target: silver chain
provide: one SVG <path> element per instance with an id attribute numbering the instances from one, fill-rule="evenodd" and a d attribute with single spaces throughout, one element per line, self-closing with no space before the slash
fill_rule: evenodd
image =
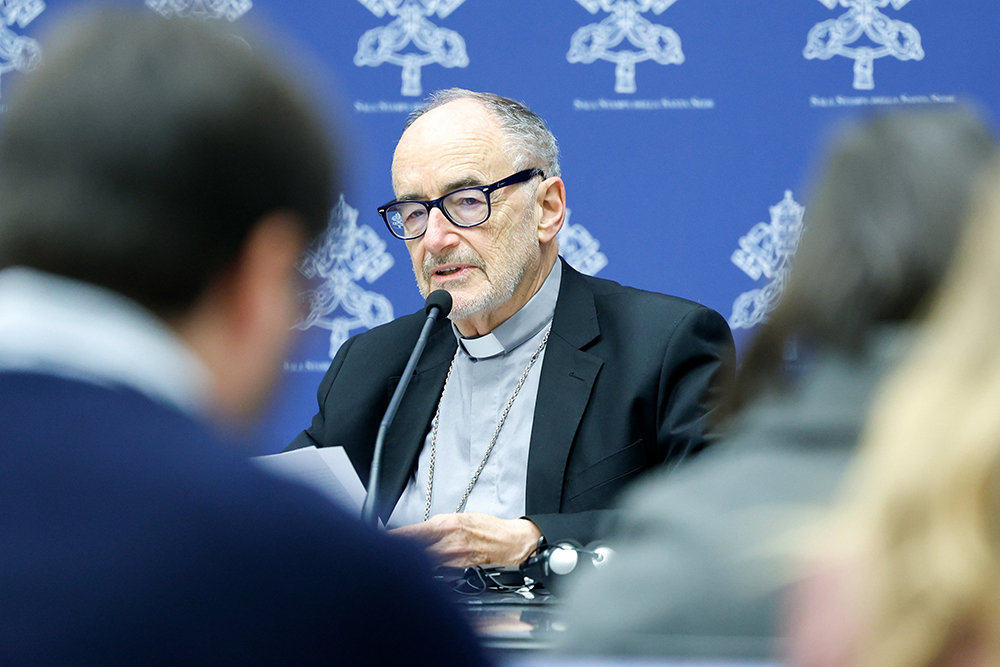
<path id="1" fill-rule="evenodd" d="M 532 355 L 511 396 L 507 402 L 486 451 L 460 501 L 455 511 L 457 513 L 462 512 L 474 487 L 486 465 L 510 410 L 538 357 L 547 343 L 551 329 L 551 325 L 546 331 L 539 346 Z M 424 514 L 424 522 L 429 519 L 432 500 L 435 464 L 436 440 L 440 420 L 441 404 L 453 370 L 455 362 L 459 355 L 461 350 L 456 348 L 456 352 L 449 367 L 440 399 L 433 420 L 432 425 L 426 500 Z"/>

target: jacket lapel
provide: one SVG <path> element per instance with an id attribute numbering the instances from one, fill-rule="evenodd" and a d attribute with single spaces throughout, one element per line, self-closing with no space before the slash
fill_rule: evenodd
<path id="1" fill-rule="evenodd" d="M 564 262 L 561 285 L 552 325 L 552 332 L 544 355 L 529 447 L 526 493 L 526 514 L 554 513 L 560 510 L 564 474 L 572 443 L 584 411 L 589 401 L 594 382 L 603 363 L 601 359 L 580 349 L 599 336 L 600 332 L 593 293 L 579 273 Z"/>
<path id="2" fill-rule="evenodd" d="M 383 456 L 380 497 L 378 504 L 379 514 L 386 522 L 403 491 L 421 450 L 443 387 L 449 366 L 458 345 L 448 320 L 444 321 L 431 335 L 401 403 L 394 420 L 387 433 Z M 389 378 L 387 386 L 387 402 L 390 398 L 401 378 L 395 375 Z"/>

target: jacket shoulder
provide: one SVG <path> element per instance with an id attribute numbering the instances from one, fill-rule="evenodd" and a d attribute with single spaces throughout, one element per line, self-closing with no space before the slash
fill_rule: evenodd
<path id="1" fill-rule="evenodd" d="M 398 317 L 391 321 L 355 335 L 349 340 L 358 343 L 368 344 L 385 342 L 400 337 L 418 334 L 425 319 L 423 310 Z"/>
<path id="2" fill-rule="evenodd" d="M 406 358 L 419 334 L 425 319 L 423 311 L 401 316 L 387 323 L 359 333 L 348 339 L 343 345 L 338 355 L 348 354 L 352 357 L 361 354 L 370 358 L 384 358 L 388 356 L 394 356 L 397 352 Z M 443 327 L 448 325 L 449 320 L 437 321 L 431 333 L 437 332 Z"/>
<path id="3" fill-rule="evenodd" d="M 627 311 L 635 317 L 643 319 L 659 320 L 665 317 L 671 320 L 682 319 L 692 313 L 699 312 L 704 316 L 722 318 L 715 310 L 691 300 L 672 295 L 625 286 L 612 280 L 588 276 L 581 276 L 593 293 L 598 311 L 610 311 L 616 313 Z"/>

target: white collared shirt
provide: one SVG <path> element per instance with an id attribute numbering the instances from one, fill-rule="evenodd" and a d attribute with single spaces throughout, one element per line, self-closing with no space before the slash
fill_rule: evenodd
<path id="1" fill-rule="evenodd" d="M 161 320 L 136 303 L 118 294 L 86 283 L 23 267 L 13 267 L 0 271 L 0 371 L 44 373 L 106 386 L 125 386 L 194 416 L 202 414 L 207 405 L 210 389 L 209 373 L 202 363 Z"/>

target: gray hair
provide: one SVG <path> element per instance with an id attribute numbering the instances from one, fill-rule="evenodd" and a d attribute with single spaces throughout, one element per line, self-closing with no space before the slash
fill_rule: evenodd
<path id="1" fill-rule="evenodd" d="M 504 135 L 504 150 L 511 156 L 515 171 L 535 167 L 543 169 L 546 178 L 560 176 L 557 141 L 543 119 L 520 102 L 491 93 L 482 93 L 459 88 L 450 88 L 431 93 L 427 103 L 411 113 L 404 127 L 404 131 L 425 113 L 453 101 L 467 99 L 480 102 L 498 123 Z"/>

